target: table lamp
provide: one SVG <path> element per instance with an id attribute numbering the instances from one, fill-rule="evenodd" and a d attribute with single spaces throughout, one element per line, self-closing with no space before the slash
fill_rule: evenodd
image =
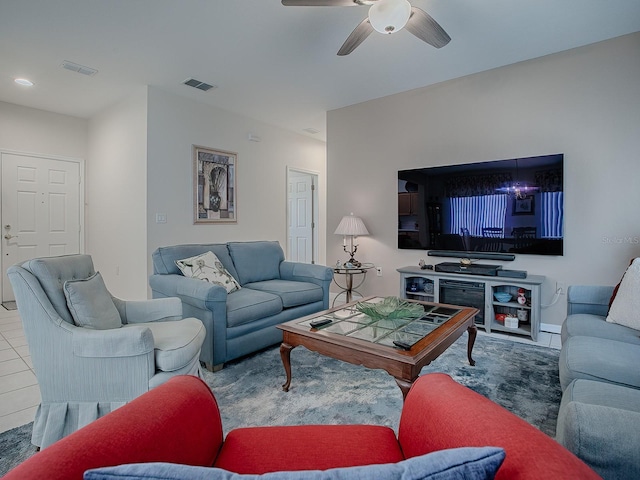
<path id="1" fill-rule="evenodd" d="M 358 246 L 355 242 L 357 236 L 369 235 L 369 233 L 361 218 L 354 216 L 352 212 L 351 214 L 343 217 L 335 231 L 334 234 L 339 235 L 343 235 L 343 246 L 344 252 L 350 254 L 350 259 L 344 264 L 346 265 L 350 264 L 355 267 L 360 267 L 361 263 L 354 258 Z M 347 247 L 347 237 L 349 237 L 349 250 Z"/>

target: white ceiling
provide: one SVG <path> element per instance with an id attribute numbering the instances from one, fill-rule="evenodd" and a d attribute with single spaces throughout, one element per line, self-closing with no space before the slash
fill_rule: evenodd
<path id="1" fill-rule="evenodd" d="M 430 13 L 453 39 L 444 49 L 435 49 L 404 30 L 392 35 L 373 34 L 349 56 L 338 57 L 336 53 L 348 35 L 367 14 L 367 7 L 284 7 L 279 0 L 0 0 L 0 100 L 87 119 L 127 95 L 136 86 L 149 85 L 301 133 L 308 127 L 321 131 L 314 138 L 326 139 L 326 111 L 623 35 L 640 31 L 640 0 L 411 0 L 412 4 Z M 60 68 L 64 59 L 99 70 L 95 76 L 88 77 Z M 190 76 L 219 87 L 206 93 L 181 85 Z M 28 77 L 36 86 L 27 89 L 13 83 L 15 77 Z"/>

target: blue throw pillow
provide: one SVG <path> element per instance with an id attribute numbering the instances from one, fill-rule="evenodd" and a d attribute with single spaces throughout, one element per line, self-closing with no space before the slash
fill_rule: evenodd
<path id="1" fill-rule="evenodd" d="M 75 324 L 80 327 L 102 330 L 120 328 L 122 324 L 121 318 L 112 298 L 105 285 L 100 273 L 98 272 L 86 279 L 68 280 L 64 282 L 63 287 L 64 294 L 67 301 L 67 305 Z"/>
<path id="2" fill-rule="evenodd" d="M 198 467 L 166 463 L 133 464 L 89 470 L 84 473 L 84 480 L 114 480 L 118 479 L 135 480 L 299 480 L 368 480 L 373 478 L 380 480 L 492 480 L 506 455 L 503 449 L 494 447 L 475 448 L 469 447 L 438 451 L 392 464 L 374 465 L 331 469 L 323 471 L 297 471 L 268 473 L 261 475 L 241 475 L 216 468 Z"/>

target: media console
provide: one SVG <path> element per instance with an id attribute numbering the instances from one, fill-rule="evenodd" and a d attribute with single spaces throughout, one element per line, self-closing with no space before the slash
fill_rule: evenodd
<path id="1" fill-rule="evenodd" d="M 476 317 L 476 325 L 488 332 L 495 330 L 528 336 L 537 341 L 540 326 L 541 304 L 541 286 L 546 277 L 537 275 L 526 275 L 526 278 L 513 278 L 495 275 L 486 275 L 450 272 L 422 269 L 416 265 L 396 269 L 400 274 L 400 298 L 475 307 L 481 311 Z M 518 319 L 517 326 L 509 326 L 510 322 L 500 319 L 508 314 Z M 495 298 L 496 293 L 505 293 L 512 296 L 508 301 L 501 301 Z M 519 288 L 523 290 L 526 302 L 523 306 L 517 302 Z M 497 272 L 503 271 L 498 267 Z"/>

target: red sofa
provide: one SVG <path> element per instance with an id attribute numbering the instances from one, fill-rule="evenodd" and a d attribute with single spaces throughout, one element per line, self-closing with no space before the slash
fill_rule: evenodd
<path id="1" fill-rule="evenodd" d="M 29 479 L 67 480 L 81 479 L 84 471 L 91 468 L 141 462 L 167 462 L 201 466 L 215 466 L 239 473 L 262 473 L 287 470 L 323 470 L 331 468 L 396 462 L 438 450 L 467 446 L 497 446 L 505 449 L 506 457 L 497 474 L 496 479 L 577 479 L 601 478 L 584 463 L 554 440 L 493 402 L 454 381 L 446 374 L 427 374 L 418 379 L 407 396 L 402 412 L 397 439 L 391 428 L 371 425 L 326 425 L 240 428 L 232 431 L 224 438 L 217 403 L 208 386 L 196 377 L 184 376 L 176 377 L 34 455 L 8 473 L 4 480 Z"/>

